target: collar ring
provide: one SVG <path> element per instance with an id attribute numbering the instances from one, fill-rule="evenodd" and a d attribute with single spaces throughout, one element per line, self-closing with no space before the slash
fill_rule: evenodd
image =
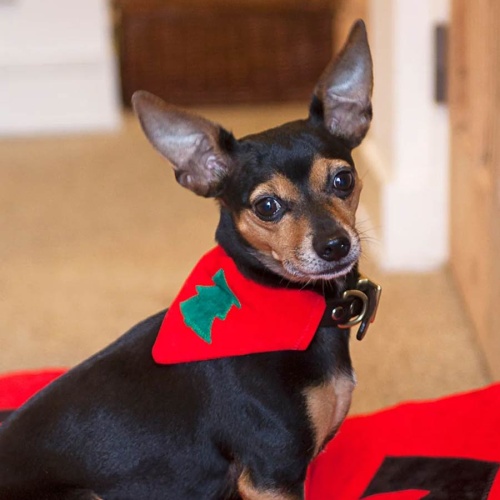
<path id="1" fill-rule="evenodd" d="M 365 318 L 368 308 L 368 298 L 365 293 L 361 292 L 360 290 L 352 289 L 344 292 L 343 297 L 345 299 L 352 296 L 357 298 L 361 300 L 362 306 L 360 313 L 355 316 L 345 323 L 337 325 L 339 328 L 346 329 L 350 328 L 362 322 Z M 335 319 L 332 314 L 332 318 Z"/>

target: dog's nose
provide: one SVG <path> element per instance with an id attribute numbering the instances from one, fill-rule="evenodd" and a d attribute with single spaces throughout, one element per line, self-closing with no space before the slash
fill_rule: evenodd
<path id="1" fill-rule="evenodd" d="M 319 242 L 315 242 L 313 245 L 316 252 L 323 260 L 329 261 L 337 261 L 347 256 L 350 250 L 351 246 L 349 238 L 342 236 L 343 237 L 332 238 L 326 241 Z"/>

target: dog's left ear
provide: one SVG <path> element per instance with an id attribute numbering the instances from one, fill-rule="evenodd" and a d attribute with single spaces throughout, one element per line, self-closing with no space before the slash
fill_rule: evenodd
<path id="1" fill-rule="evenodd" d="M 348 39 L 338 56 L 331 61 L 323 73 L 319 80 L 314 93 L 316 98 L 322 103 L 324 123 L 331 133 L 344 139 L 352 149 L 360 144 L 367 132 L 371 122 L 372 114 L 371 98 L 373 85 L 372 61 L 364 21 L 358 20 L 351 29 Z M 311 109 L 311 116 L 314 112 L 314 100 Z"/>
<path id="2" fill-rule="evenodd" d="M 132 104 L 147 138 L 158 151 L 172 163 L 177 181 L 183 186 L 204 197 L 217 196 L 220 192 L 223 181 L 232 168 L 232 160 L 223 143 L 228 143 L 235 138 L 220 126 L 206 119 L 177 107 L 166 103 L 158 97 L 145 91 L 136 91 L 132 97 Z"/>

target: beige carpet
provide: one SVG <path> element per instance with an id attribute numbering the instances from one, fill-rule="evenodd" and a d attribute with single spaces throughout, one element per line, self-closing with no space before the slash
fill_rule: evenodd
<path id="1" fill-rule="evenodd" d="M 118 133 L 90 136 L 1 140 L 0 148 L 0 371 L 53 366 L 72 366 L 113 340 L 140 319 L 168 305 L 179 285 L 201 253 L 212 246 L 217 216 L 214 201 L 198 198 L 178 186 L 169 167 L 146 142 L 132 117 L 126 115 L 123 129 Z M 445 270 L 427 275 L 383 275 L 365 256 L 362 267 L 384 285 L 383 300 L 377 321 L 363 342 L 352 341 L 353 357 L 359 381 L 352 412 L 367 411 L 403 400 L 433 397 L 486 384 L 490 379 L 448 274 Z M 262 107 L 205 110 L 206 114 L 229 127 L 238 135 L 262 129 L 303 115 L 303 106 L 268 106 Z"/>

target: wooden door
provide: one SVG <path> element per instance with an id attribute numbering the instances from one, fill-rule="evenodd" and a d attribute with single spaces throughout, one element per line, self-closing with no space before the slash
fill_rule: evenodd
<path id="1" fill-rule="evenodd" d="M 493 0 L 452 0 L 452 9 L 450 31 L 450 76 L 449 89 L 451 136 L 451 268 L 494 378 L 500 378 L 500 34 L 500 2 Z"/>

